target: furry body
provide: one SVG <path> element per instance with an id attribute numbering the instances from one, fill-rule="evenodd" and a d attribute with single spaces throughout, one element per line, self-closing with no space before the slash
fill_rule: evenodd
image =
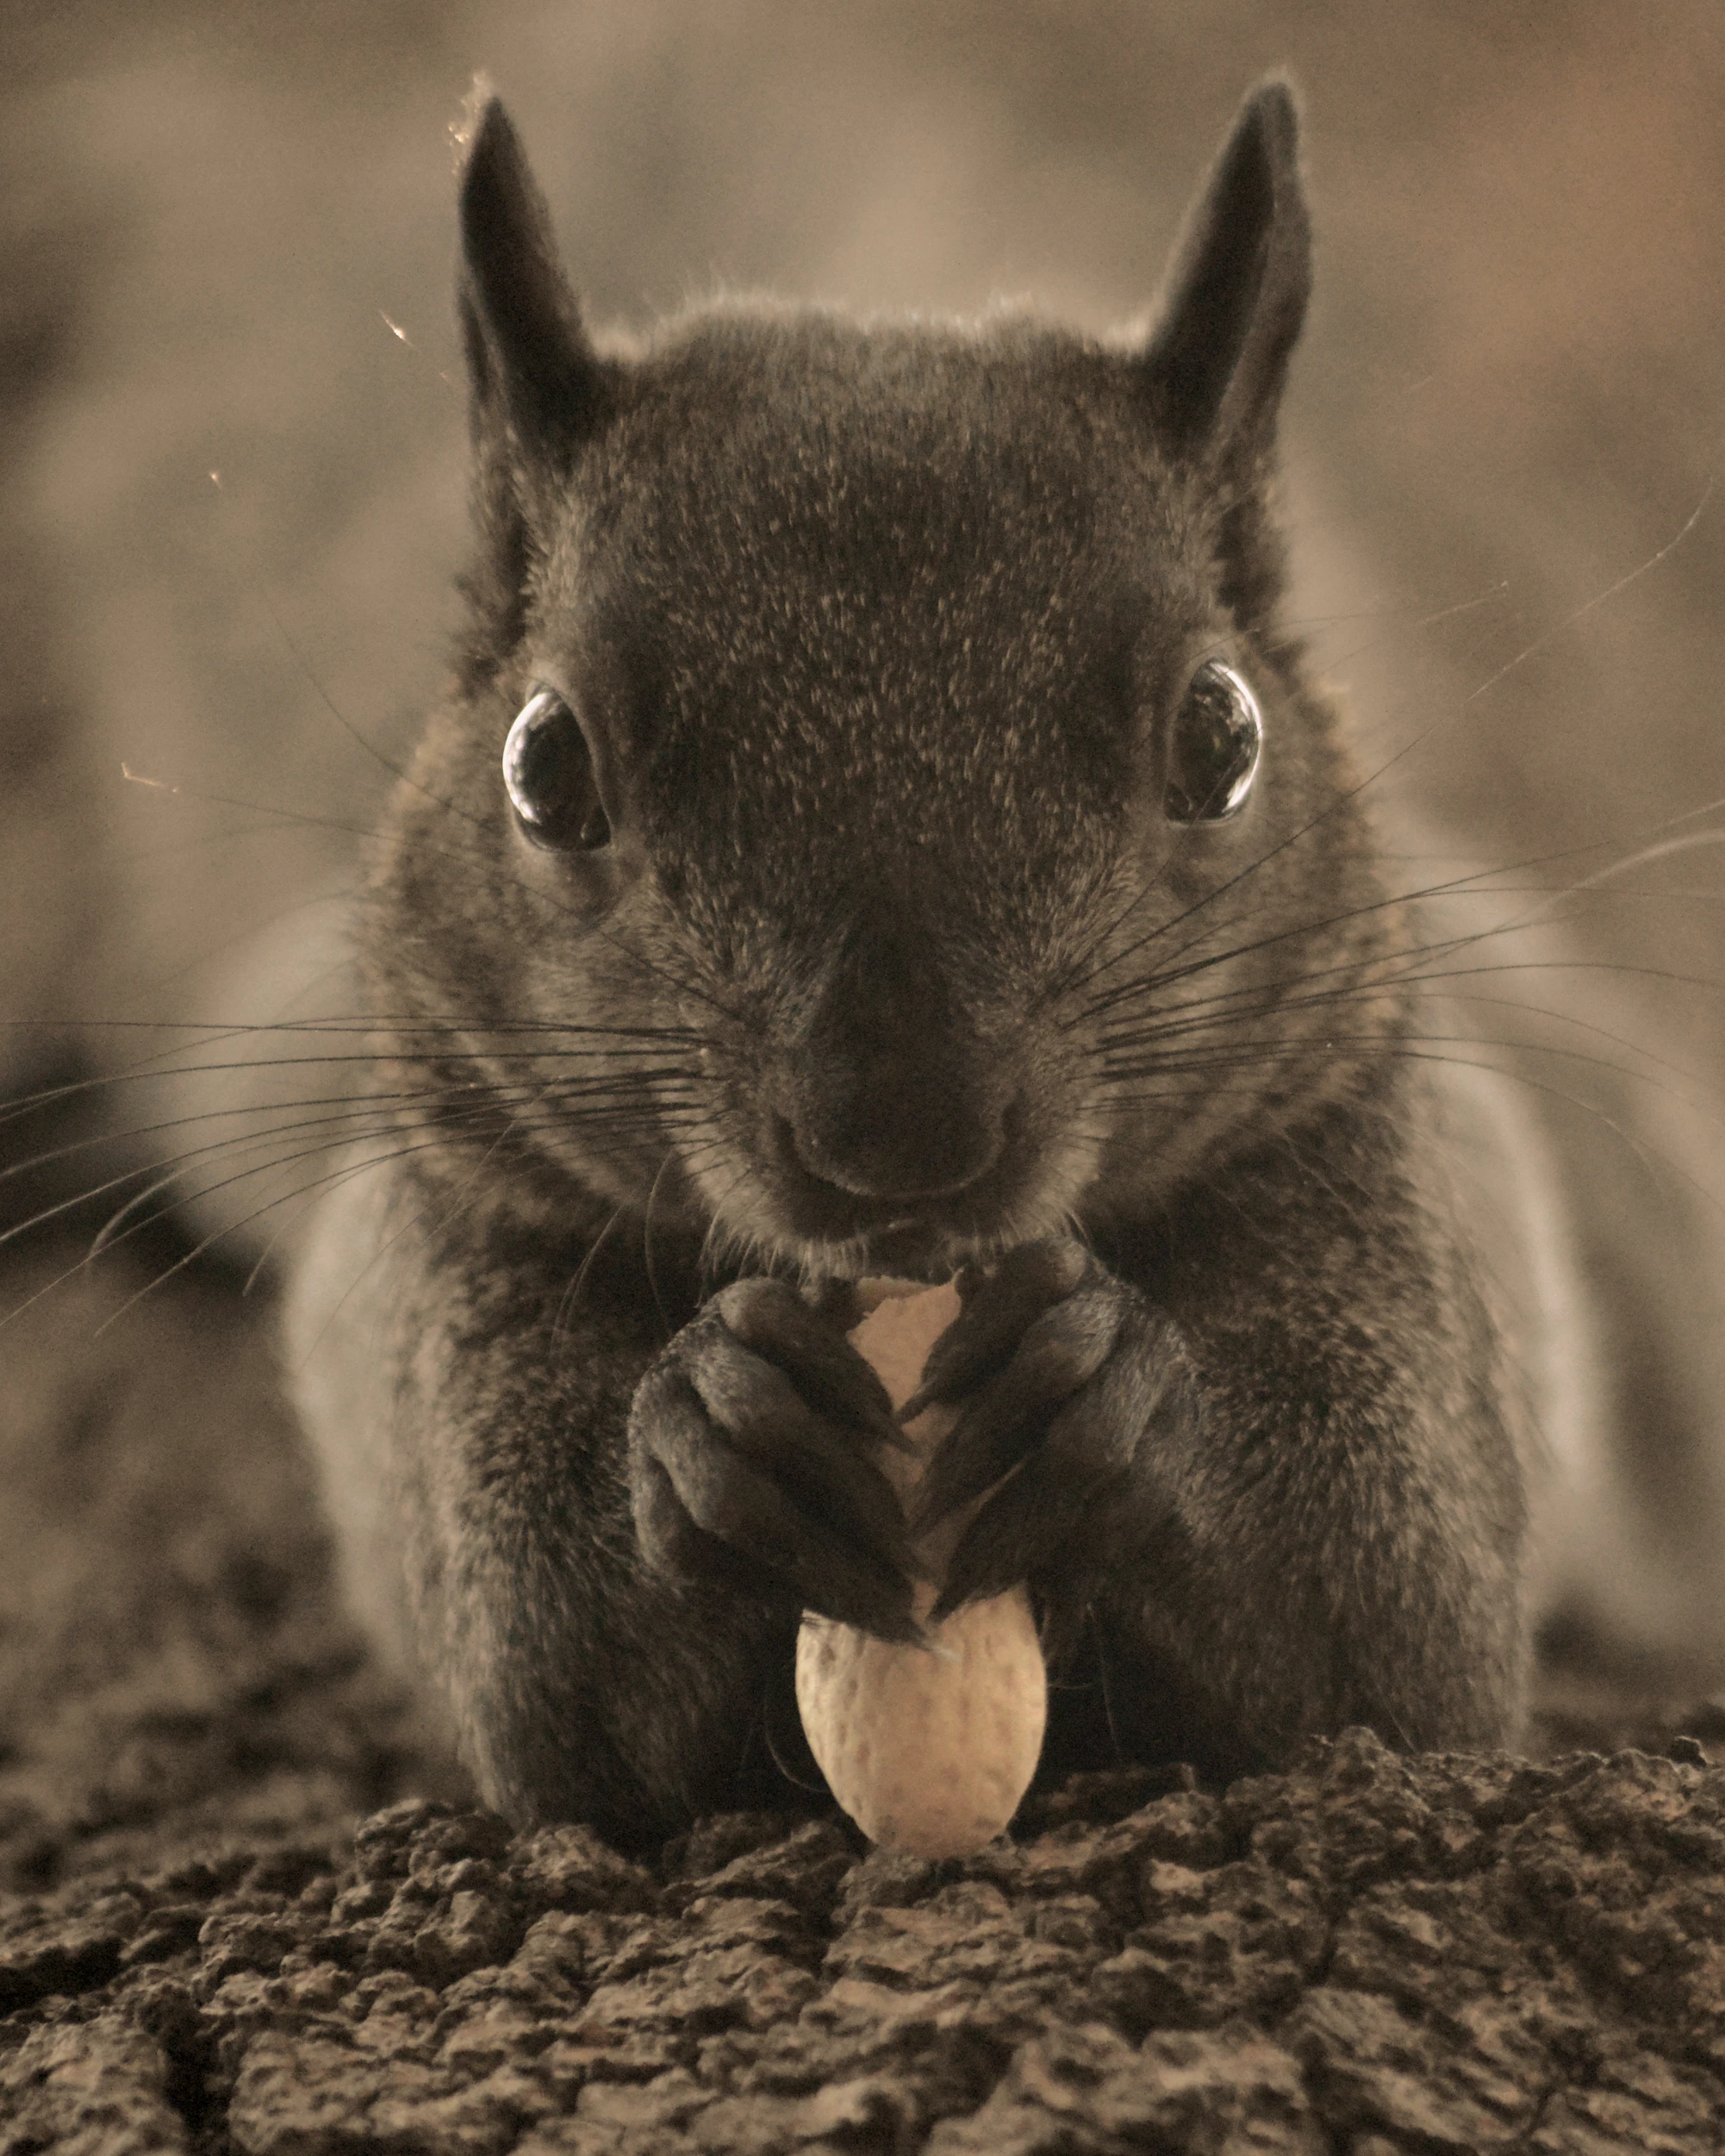
<path id="1" fill-rule="evenodd" d="M 1019 320 L 946 330 L 746 308 L 695 315 L 626 361 L 588 346 L 508 125 L 493 106 L 478 123 L 463 191 L 479 541 L 458 678 L 394 803 L 363 925 L 380 1134 L 327 1206 L 293 1293 L 290 1354 L 359 1602 L 405 1667 L 433 1688 L 487 1799 L 520 1819 L 582 1816 L 637 1841 L 718 1805 L 785 1798 L 778 1760 L 797 1615 L 804 1605 L 894 1637 L 909 1626 L 908 1530 L 871 1455 L 887 1433 L 883 1399 L 827 1308 L 861 1273 L 964 1274 L 966 1307 L 929 1380 L 962 1412 L 926 1486 L 931 1514 L 987 1496 L 949 1578 L 951 1601 L 1029 1581 L 1059 1685 L 1043 1770 L 1180 1756 L 1220 1773 L 1274 1762 L 1303 1735 L 1363 1722 L 1410 1748 L 1505 1742 L 1520 1724 L 1529 1645 L 1529 1509 L 1559 1463 L 1597 1455 L 1565 1340 L 1583 1337 L 1588 1287 L 1547 1137 L 1488 1080 L 1425 1056 L 1415 932 L 1381 860 L 1336 720 L 1275 620 L 1282 569 L 1267 503 L 1276 405 L 1305 304 L 1307 238 L 1286 90 L 1251 100 L 1204 199 L 1151 338 L 1115 351 Z M 1224 653 L 1263 707 L 1263 769 L 1240 816 L 1170 816 L 1171 778 L 1199 673 Z M 499 752 L 537 694 L 564 714 L 586 837 L 538 842 L 498 781 Z"/>

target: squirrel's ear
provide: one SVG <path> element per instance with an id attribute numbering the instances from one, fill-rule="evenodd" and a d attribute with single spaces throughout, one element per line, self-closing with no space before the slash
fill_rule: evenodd
<path id="1" fill-rule="evenodd" d="M 575 298 L 557 259 L 548 212 L 504 108 L 495 97 L 486 97 L 471 127 L 460 184 L 459 208 L 463 258 L 460 304 L 470 373 L 475 435 L 483 446 L 494 445 L 499 421 L 506 424 L 523 452 L 559 465 L 601 420 L 608 400 L 609 371 L 595 355 L 586 338 Z"/>
<path id="2" fill-rule="evenodd" d="M 1205 190 L 1193 209 L 1167 289 L 1168 297 L 1142 359 L 1158 417 L 1177 452 L 1199 458 L 1262 449 L 1273 427 L 1292 352 L 1303 324 L 1311 286 L 1310 225 L 1298 167 L 1298 115 L 1290 86 L 1275 79 L 1261 85 L 1247 99 Z"/>

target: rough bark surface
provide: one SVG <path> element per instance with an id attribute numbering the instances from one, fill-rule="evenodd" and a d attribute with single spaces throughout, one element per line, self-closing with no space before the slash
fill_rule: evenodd
<path id="1" fill-rule="evenodd" d="M 234 1829 L 194 1854 L 164 1845 L 9 1903 L 0 1927 L 0 2104 L 7 2151 L 483 2152 L 930 2152 L 931 2156 L 1070 2156 L 1077 2151 L 1716 2151 L 1725 2106 L 1725 1773 L 1631 1751 L 1535 1765 L 1501 1759 L 1397 1759 L 1361 1732 L 1316 1751 L 1292 1773 L 1211 1792 L 1112 1775 L 1052 1799 L 1012 1841 L 942 1864 L 861 1854 L 837 1823 L 739 1814 L 710 1820 L 649 1866 L 627 1862 L 578 1826 L 514 1837 L 491 1815 L 408 1799 L 358 1825 Z"/>
<path id="2" fill-rule="evenodd" d="M 1707 2152 L 1725 2147 L 1725 1779 L 1697 1738 L 1725 1735 L 1718 1708 L 1671 1717 L 1617 1689 L 1548 1688 L 1548 1759 L 1395 1757 L 1363 1732 L 1314 1749 L 1292 1772 L 1217 1791 L 1124 1770 L 1035 1802 L 1015 1835 L 969 1860 L 933 1863 L 869 1854 L 841 1821 L 741 1814 L 712 1819 L 645 1864 L 626 1860 L 578 1826 L 514 1837 L 497 1818 L 408 1791 L 424 1778 L 404 1717 L 377 1689 L 327 1596 L 321 1531 L 294 1438 L 277 1405 L 264 1314 L 189 1274 L 128 1302 L 147 1276 L 120 1269 L 66 1281 L 14 1322 L 0 1389 L 9 1508 L 0 1529 L 0 2153 L 283 2156 L 824 2152 L 825 2156 L 1116 2156 L 1116 2152 Z M 1562 1750 L 1632 1734 L 1658 1750 Z M 8 1306 L 53 1274 L 16 1268 Z"/>

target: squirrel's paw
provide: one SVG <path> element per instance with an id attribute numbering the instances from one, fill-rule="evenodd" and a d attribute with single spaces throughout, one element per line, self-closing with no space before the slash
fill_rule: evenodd
<path id="1" fill-rule="evenodd" d="M 1169 1509 L 1150 1457 L 1168 1439 L 1196 1430 L 1197 1409 L 1186 1355 L 1174 1323 L 1074 1242 L 1049 1240 L 1020 1247 L 978 1282 L 960 1280 L 963 1311 L 931 1354 L 921 1389 L 903 1411 L 907 1418 L 938 1400 L 957 1407 L 958 1418 L 925 1473 L 912 1530 L 918 1533 L 972 1505 L 978 1509 L 955 1551 L 936 1617 L 1029 1580 L 1062 1602 L 1086 1600 L 1092 1584 L 1163 1524 Z"/>
<path id="2" fill-rule="evenodd" d="M 629 1462 L 635 1525 L 645 1558 L 657 1570 L 677 1579 L 719 1582 L 795 1603 L 886 1639 L 912 1639 L 911 1549 L 897 1496 L 870 1455 L 900 1441 L 885 1389 L 859 1353 L 785 1282 L 762 1277 L 737 1282 L 713 1298 L 650 1368 L 636 1389 L 629 1421 Z"/>

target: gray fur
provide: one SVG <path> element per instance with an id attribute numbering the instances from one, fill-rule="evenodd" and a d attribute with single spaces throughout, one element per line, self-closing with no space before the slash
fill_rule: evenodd
<path id="1" fill-rule="evenodd" d="M 967 1311 L 931 1384 L 961 1405 L 931 1505 L 989 1495 L 956 1560 L 955 1597 L 1029 1580 L 1060 1679 L 1045 1769 L 1184 1756 L 1217 1773 L 1275 1761 L 1304 1735 L 1364 1721 L 1404 1747 L 1505 1742 L 1519 1729 L 1529 1657 L 1529 1512 L 1555 1457 L 1598 1455 L 1548 1316 L 1586 1298 L 1537 1126 L 1485 1081 L 1425 1061 L 1406 956 L 1419 933 L 1393 895 L 1336 718 L 1275 620 L 1282 558 L 1268 508 L 1275 412 L 1310 282 L 1292 99 L 1274 83 L 1249 100 L 1191 225 L 1158 325 L 1142 346 L 1111 350 L 1019 316 L 947 327 L 739 304 L 692 314 L 625 360 L 589 345 L 510 127 L 494 104 L 477 121 L 463 191 L 478 542 L 457 681 L 400 792 L 374 864 L 361 948 L 377 1034 L 375 1090 L 395 1119 L 330 1200 L 293 1293 L 290 1355 L 361 1604 L 394 1652 L 437 1693 L 486 1798 L 518 1819 L 585 1816 L 638 1841 L 719 1804 L 794 1797 L 778 1769 L 792 1635 L 804 1604 L 891 1634 L 908 1628 L 909 1543 L 875 1464 L 881 1409 L 832 1316 L 860 1274 L 963 1274 Z M 1219 651 L 1249 674 L 1267 721 L 1262 777 L 1237 820 L 1173 826 L 1161 811 L 1167 732 L 1193 667 Z M 514 829 L 497 764 L 514 713 L 545 683 L 580 714 L 613 837 L 591 854 L 535 850 Z"/>

